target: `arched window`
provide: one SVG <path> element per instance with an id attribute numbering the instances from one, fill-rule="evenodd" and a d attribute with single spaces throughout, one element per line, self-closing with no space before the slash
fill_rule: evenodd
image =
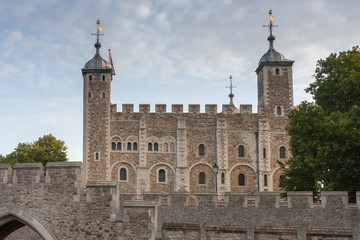
<path id="1" fill-rule="evenodd" d="M 152 151 L 152 143 L 148 143 L 148 151 Z"/>
<path id="2" fill-rule="evenodd" d="M 102 94 L 102 98 L 104 99 L 106 95 L 104 91 Z"/>
<path id="3" fill-rule="evenodd" d="M 202 144 L 200 144 L 199 147 L 199 156 L 204 156 L 205 154 L 205 146 Z"/>
<path id="4" fill-rule="evenodd" d="M 280 158 L 284 159 L 286 156 L 286 151 L 285 147 L 281 146 L 283 147 L 280 147 Z"/>
<path id="5" fill-rule="evenodd" d="M 89 78 L 89 80 L 92 80 L 92 75 L 90 75 Z"/>
<path id="6" fill-rule="evenodd" d="M 241 186 L 245 186 L 245 175 L 241 173 L 240 175 L 239 173 L 238 180 L 238 185 Z"/>
<path id="7" fill-rule="evenodd" d="M 206 176 L 204 172 L 200 172 L 199 175 L 199 184 L 205 184 L 206 182 L 205 178 L 206 180 L 205 176 L 206 178 Z"/>
<path id="8" fill-rule="evenodd" d="M 280 72 L 278 68 L 275 69 L 275 74 L 278 75 L 280 74 Z"/>
<path id="9" fill-rule="evenodd" d="M 160 169 L 158 173 L 158 182 L 166 182 L 166 173 L 164 169 Z"/>
<path id="10" fill-rule="evenodd" d="M 284 175 L 280 175 L 279 180 L 279 186 L 280 188 L 284 187 L 284 182 L 285 176 Z"/>
<path id="11" fill-rule="evenodd" d="M 278 116 L 282 115 L 282 110 L 280 106 L 278 106 L 277 109 L 277 114 Z"/>
<path id="12" fill-rule="evenodd" d="M 133 144 L 133 150 L 136 151 L 137 151 L 137 143 L 135 141 Z"/>
<path id="13" fill-rule="evenodd" d="M 131 151 L 131 143 L 129 141 L 127 144 L 127 150 L 130 151 Z"/>
<path id="14" fill-rule="evenodd" d="M 221 184 L 225 184 L 225 174 L 223 173 L 221 173 Z"/>
<path id="15" fill-rule="evenodd" d="M 105 75 L 102 75 L 102 80 L 105 81 Z"/>
<path id="16" fill-rule="evenodd" d="M 121 168 L 120 171 L 120 181 L 126 181 L 127 179 L 127 172 L 126 168 Z"/>
<path id="17" fill-rule="evenodd" d="M 116 150 L 116 143 L 114 142 L 112 142 L 111 146 L 111 150 Z"/>
<path id="18" fill-rule="evenodd" d="M 158 151 L 158 143 L 154 143 L 154 151 Z"/>
<path id="19" fill-rule="evenodd" d="M 121 150 L 121 142 L 118 142 L 117 145 L 117 150 Z"/>
<path id="20" fill-rule="evenodd" d="M 263 148 L 263 158 L 266 158 L 266 148 Z"/>
<path id="21" fill-rule="evenodd" d="M 163 150 L 164 152 L 168 152 L 169 151 L 168 148 L 168 143 L 164 143 Z"/>
<path id="22" fill-rule="evenodd" d="M 238 157 L 244 157 L 245 155 L 245 150 L 243 145 L 240 145 L 238 148 Z"/>
<path id="23" fill-rule="evenodd" d="M 176 144 L 172 143 L 170 145 L 170 152 L 175 152 L 175 145 Z"/>
<path id="24" fill-rule="evenodd" d="M 264 185 L 266 188 L 268 184 L 267 179 L 267 175 L 265 173 L 264 178 Z"/>

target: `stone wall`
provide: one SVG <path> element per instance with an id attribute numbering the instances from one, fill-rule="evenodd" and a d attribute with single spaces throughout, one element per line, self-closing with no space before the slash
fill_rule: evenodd
<path id="1" fill-rule="evenodd" d="M 360 193 L 357 193 L 357 204 L 349 204 L 347 192 L 323 192 L 320 201 L 315 203 L 311 192 L 289 192 L 286 200 L 281 199 L 279 193 L 269 192 L 251 194 L 235 192 L 226 192 L 224 196 L 213 193 L 163 193 L 157 192 L 143 194 L 140 198 L 134 193 L 122 193 L 118 191 L 118 182 L 93 182 L 89 184 L 84 183 L 82 162 L 66 162 L 64 163 L 48 163 L 44 175 L 43 166 L 36 163 L 16 164 L 13 169 L 8 165 L 0 165 L 0 175 L 4 176 L 7 170 L 9 178 L 0 182 L 0 237 L 8 237 L 5 239 L 35 239 L 40 236 L 44 239 L 181 239 L 245 239 L 249 240 L 262 239 L 297 239 L 308 240 L 326 239 L 347 240 L 360 238 Z"/>

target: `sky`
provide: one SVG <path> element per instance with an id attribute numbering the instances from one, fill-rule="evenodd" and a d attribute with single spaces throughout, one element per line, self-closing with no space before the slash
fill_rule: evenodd
<path id="1" fill-rule="evenodd" d="M 262 26 L 269 24 L 268 11 L 272 8 L 276 26 L 272 34 L 276 37 L 274 48 L 288 59 L 295 61 L 293 68 L 294 101 L 295 105 L 305 100 L 312 101 L 312 97 L 303 91 L 313 80 L 317 60 L 324 59 L 334 52 L 346 51 L 359 44 L 360 36 L 359 0 L 338 1 L 334 0 L 260 0 L 256 1 L 224 0 L 66 0 L 0 0 L 0 45 L 2 49 L 0 60 L 0 154 L 5 155 L 13 151 L 20 142 L 32 142 L 46 134 L 52 134 L 66 143 L 69 161 L 82 161 L 83 83 L 81 70 L 86 62 L 94 56 L 96 38 L 90 34 L 95 32 L 96 20 L 100 19 L 104 35 L 100 37 L 102 58 L 107 59 L 110 46 L 116 73 L 112 82 L 112 103 L 117 105 L 120 112 L 122 103 L 133 103 L 136 112 L 139 104 L 151 104 L 151 111 L 155 110 L 155 104 L 167 104 L 167 110 L 171 112 L 171 104 L 183 104 L 186 112 L 189 104 L 200 104 L 203 112 L 206 104 L 218 104 L 218 111 L 229 102 L 228 94 L 229 76 L 233 76 L 234 105 L 253 104 L 253 112 L 257 112 L 257 77 L 255 71 L 262 55 L 268 50 L 269 44 L 267 40 L 269 29 Z"/>

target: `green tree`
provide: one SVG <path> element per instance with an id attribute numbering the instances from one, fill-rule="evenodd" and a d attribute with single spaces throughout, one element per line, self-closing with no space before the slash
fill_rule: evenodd
<path id="1" fill-rule="evenodd" d="M 49 135 L 45 135 L 32 143 L 19 143 L 13 152 L 7 155 L 4 158 L 0 159 L 1 162 L 6 163 L 10 163 L 12 166 L 16 163 L 33 162 L 41 162 L 45 166 L 47 162 L 67 161 L 67 148 L 64 141 L 56 139 L 52 134 L 47 134 Z"/>
<path id="2" fill-rule="evenodd" d="M 302 102 L 299 106 L 290 113 L 287 129 L 288 133 L 291 137 L 290 142 L 292 157 L 284 164 L 279 163 L 284 170 L 285 176 L 283 183 L 283 191 L 313 191 L 317 193 L 324 191 L 348 191 L 350 195 L 354 195 L 356 191 L 360 191 L 360 52 L 359 47 L 355 47 L 350 51 L 332 54 L 326 60 L 319 60 L 316 68 L 315 81 L 306 90 L 313 95 L 315 103 Z"/>

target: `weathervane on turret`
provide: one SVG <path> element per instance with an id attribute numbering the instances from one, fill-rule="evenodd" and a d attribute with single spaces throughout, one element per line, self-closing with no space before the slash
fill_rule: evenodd
<path id="1" fill-rule="evenodd" d="M 102 26 L 100 26 L 100 20 L 97 20 L 97 25 L 94 25 L 95 28 L 96 26 L 97 32 L 97 33 L 90 34 L 93 35 L 97 36 L 97 42 L 95 43 L 95 47 L 97 50 L 98 51 L 101 46 L 100 42 L 99 41 L 99 36 L 104 36 L 104 34 L 102 32 Z"/>
<path id="2" fill-rule="evenodd" d="M 226 86 L 226 88 L 230 88 L 230 95 L 229 93 L 230 103 L 231 105 L 235 105 L 233 103 L 233 99 L 234 95 L 232 91 L 233 88 L 236 88 L 236 86 L 233 86 L 232 81 L 232 76 L 231 74 L 229 78 L 230 80 L 230 86 Z"/>
<path id="3" fill-rule="evenodd" d="M 268 27 L 270 31 L 270 36 L 272 36 L 272 31 L 273 27 L 278 27 L 278 25 L 274 25 L 273 22 L 274 24 L 274 18 L 272 14 L 273 14 L 273 10 L 270 9 L 268 13 L 269 13 L 268 17 L 270 21 L 271 22 L 267 25 L 263 25 L 263 27 Z"/>

